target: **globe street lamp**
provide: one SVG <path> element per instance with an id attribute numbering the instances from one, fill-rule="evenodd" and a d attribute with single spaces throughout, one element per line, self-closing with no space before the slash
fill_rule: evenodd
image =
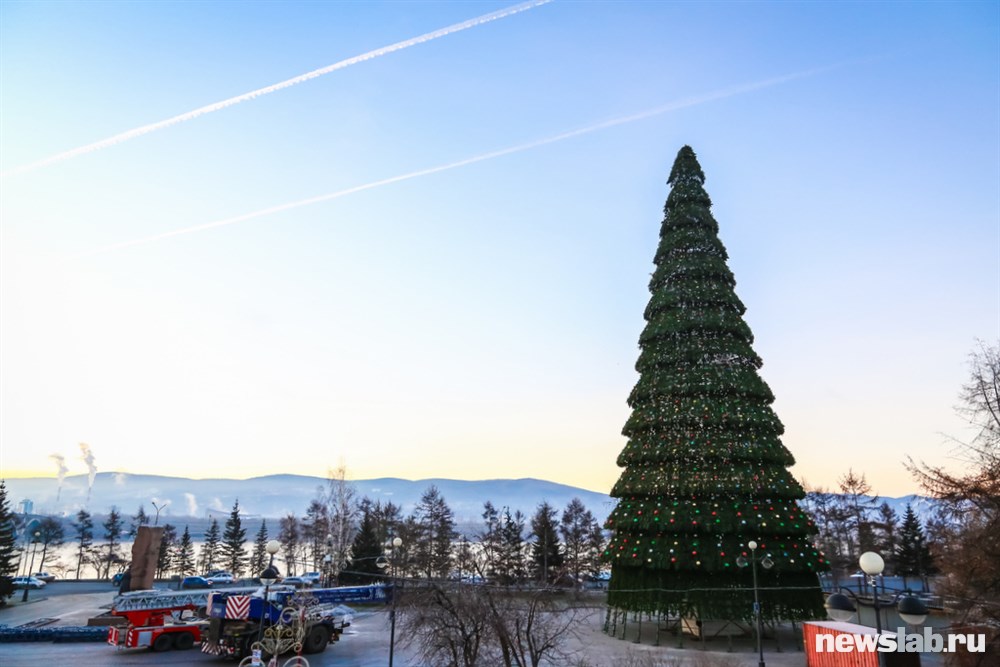
<path id="1" fill-rule="evenodd" d="M 861 555 L 859 562 L 861 568 L 870 579 L 873 591 L 873 605 L 875 613 L 876 632 L 880 635 L 882 631 L 880 599 L 877 582 L 877 578 L 884 569 L 884 561 L 880 555 L 874 552 L 867 552 Z M 921 625 L 927 617 L 928 609 L 923 602 L 908 591 L 904 591 L 895 595 L 889 605 L 895 605 L 901 619 L 911 625 Z M 839 592 L 830 595 L 824 605 L 832 619 L 840 621 L 848 621 L 856 611 L 856 607 L 848 596 Z M 841 588 L 857 600 L 853 592 Z"/>
<path id="2" fill-rule="evenodd" d="M 756 550 L 758 546 L 756 541 L 750 540 L 747 545 L 751 552 L 750 563 L 753 574 L 754 603 L 753 608 L 755 617 L 757 634 L 757 646 L 759 657 L 759 667 L 765 667 L 762 644 L 762 621 L 758 590 L 757 571 L 756 567 L 758 560 L 756 556 Z M 760 560 L 761 566 L 766 570 L 771 569 L 774 564 L 773 560 L 766 554 Z M 747 567 L 748 562 L 745 556 L 739 556 L 736 560 L 737 565 L 741 568 Z"/>
<path id="3" fill-rule="evenodd" d="M 396 585 L 396 567 L 395 550 L 400 548 L 404 542 L 399 537 L 395 537 L 386 543 L 385 553 L 386 557 L 376 561 L 376 565 L 382 569 L 390 568 L 390 575 L 392 584 L 390 616 L 390 640 L 389 667 L 393 667 L 394 651 L 394 643 L 396 616 L 396 598 L 397 594 Z"/>
<path id="4" fill-rule="evenodd" d="M 260 667 L 261 663 L 261 641 L 263 633 L 263 628 L 265 620 L 270 617 L 268 613 L 269 603 L 269 587 L 277 581 L 279 577 L 278 569 L 274 567 L 274 556 L 280 549 L 280 543 L 276 540 L 270 540 L 264 548 L 269 555 L 269 563 L 266 569 L 260 574 L 259 578 L 261 582 L 265 587 L 261 610 L 261 616 L 258 631 L 258 635 L 256 646 L 252 648 L 252 661 L 251 663 L 253 667 Z"/>
<path id="5" fill-rule="evenodd" d="M 847 621 L 851 619 L 860 605 L 860 601 L 854 591 L 841 587 L 840 592 L 829 595 L 824 605 L 830 618 L 837 621 Z M 896 594 L 890 604 L 896 604 L 897 613 L 904 622 L 909 625 L 920 625 L 925 621 L 928 614 L 928 607 L 908 590 Z"/>

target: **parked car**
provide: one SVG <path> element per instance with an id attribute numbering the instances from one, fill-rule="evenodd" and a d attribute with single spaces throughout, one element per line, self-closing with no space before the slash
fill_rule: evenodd
<path id="1" fill-rule="evenodd" d="M 314 585 L 318 584 L 321 581 L 322 577 L 321 573 L 313 571 L 304 573 L 301 576 L 302 579 L 310 581 Z"/>
<path id="2" fill-rule="evenodd" d="M 285 577 L 280 584 L 293 586 L 298 589 L 312 587 L 313 582 L 310 580 L 300 576 Z"/>
<path id="3" fill-rule="evenodd" d="M 13 589 L 40 589 L 46 587 L 46 582 L 33 576 L 21 576 L 13 578 L 12 582 Z"/>
<path id="4" fill-rule="evenodd" d="M 55 580 L 56 576 L 47 572 L 35 572 L 32 576 L 43 581 L 44 582 L 49 583 Z"/>
<path id="5" fill-rule="evenodd" d="M 210 573 L 202 576 L 214 585 L 226 585 L 235 583 L 235 578 L 231 573 L 224 571 L 214 571 Z"/>
<path id="6" fill-rule="evenodd" d="M 180 586 L 181 589 L 204 589 L 212 587 L 212 582 L 204 577 L 198 576 L 189 576 L 182 579 Z"/>

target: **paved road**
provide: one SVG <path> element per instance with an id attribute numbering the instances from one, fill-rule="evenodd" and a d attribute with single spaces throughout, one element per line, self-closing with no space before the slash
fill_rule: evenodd
<path id="1" fill-rule="evenodd" d="M 718 642 L 705 653 L 687 641 L 687 649 L 675 648 L 676 639 L 664 636 L 664 646 L 652 647 L 648 629 L 643 644 L 634 644 L 631 636 L 625 640 L 602 633 L 603 611 L 596 607 L 592 614 L 582 617 L 575 636 L 568 647 L 590 665 L 641 664 L 649 660 L 673 660 L 690 665 L 707 665 L 705 656 L 717 651 L 713 657 L 717 664 L 729 667 L 754 667 L 758 662 L 752 637 L 739 640 L 733 653 L 729 653 L 724 642 Z M 117 651 L 104 643 L 57 644 L 49 643 L 22 643 L 18 644 L 0 644 L 0 666 L 7 667 L 63 666 L 112 667 L 139 665 L 234 665 L 203 654 L 196 650 L 153 653 L 146 651 Z M 387 614 L 384 610 L 365 615 L 359 614 L 340 643 L 330 646 L 325 653 L 309 657 L 309 667 L 383 667 L 388 663 L 389 641 Z M 0 624 L 17 625 L 41 618 L 59 619 L 51 625 L 85 625 L 87 620 L 112 604 L 114 589 L 96 593 L 60 595 L 23 604 L 18 601 L 0 610 Z M 770 667 L 801 667 L 806 661 L 801 650 L 789 636 L 783 643 L 782 653 L 769 641 L 765 647 L 766 664 Z M 420 665 L 397 644 L 395 664 L 399 667 Z M 937 667 L 942 664 L 942 654 L 921 654 L 924 667 Z"/>
<path id="2" fill-rule="evenodd" d="M 106 581 L 65 581 L 57 580 L 47 584 L 43 589 L 34 589 L 29 591 L 29 599 L 36 598 L 45 598 L 72 594 L 101 593 L 112 591 L 117 591 L 117 587 Z M 16 595 L 17 599 L 21 598 L 23 591 L 18 591 Z"/>
<path id="3" fill-rule="evenodd" d="M 147 650 L 119 651 L 105 644 L 97 643 L 56 644 L 50 643 L 21 643 L 17 644 L 0 644 L 0 663 L 5 667 L 36 667 L 40 665 L 57 665 L 71 667 L 120 667 L 136 665 L 214 665 L 218 667 L 233 667 L 238 663 L 225 661 L 200 653 L 197 648 L 187 651 L 172 651 L 161 653 L 153 653 Z M 389 636 L 386 625 L 386 613 L 377 613 L 367 617 L 357 619 L 339 643 L 329 646 L 323 654 L 308 656 L 309 667 L 384 667 L 388 662 Z M 401 667 L 411 664 L 405 653 L 397 650 L 395 664 Z"/>

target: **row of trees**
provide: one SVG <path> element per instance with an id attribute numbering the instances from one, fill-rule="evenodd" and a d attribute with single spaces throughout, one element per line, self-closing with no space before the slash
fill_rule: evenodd
<path id="1" fill-rule="evenodd" d="M 339 576 L 341 583 L 365 583 L 385 577 L 386 572 L 378 566 L 388 540 L 398 536 L 404 544 L 391 555 L 396 576 L 429 579 L 466 578 L 511 585 L 529 580 L 550 584 L 562 578 L 576 582 L 597 571 L 604 538 L 599 523 L 579 499 L 572 500 L 561 513 L 544 501 L 529 520 L 521 511 L 484 503 L 482 528 L 461 535 L 457 529 L 454 513 L 436 486 L 427 489 L 412 512 L 405 516 L 398 505 L 356 498 L 341 469 L 321 488 L 301 519 L 291 514 L 278 519 L 276 538 L 282 546 L 278 558 L 290 575 L 312 570 Z M 81 509 L 70 524 L 70 536 L 60 520 L 48 516 L 33 526 L 27 544 L 14 540 L 15 514 L 4 525 L 12 529 L 8 547 L 14 575 L 21 552 L 28 547 L 36 554 L 35 570 L 51 569 L 80 578 L 90 571 L 98 578 L 108 578 L 129 564 L 124 546 L 150 518 L 142 506 L 129 518 L 113 507 L 98 526 L 92 514 Z M 213 517 L 198 549 L 187 525 L 181 530 L 169 523 L 164 524 L 157 569 L 158 577 L 226 570 L 238 577 L 257 574 L 267 566 L 269 556 L 265 548 L 272 534 L 267 520 L 263 520 L 250 544 L 237 499 L 223 525 Z M 58 555 L 69 542 L 74 543 L 72 564 L 57 563 Z M 0 559 L 4 558 L 4 540 L 0 534 Z"/>
<path id="2" fill-rule="evenodd" d="M 52 570 L 79 578 L 89 570 L 98 578 L 109 578 L 114 573 L 123 569 L 129 561 L 123 546 L 137 535 L 138 527 L 149 524 L 149 518 L 141 506 L 126 528 L 126 517 L 113 506 L 98 527 L 92 514 L 81 509 L 70 524 L 72 535 L 68 537 L 63 522 L 53 517 L 44 517 L 24 527 L 22 518 L 9 511 L 5 486 L 0 484 L 0 575 L 12 576 L 28 567 L 25 554 L 31 553 L 35 571 Z M 158 576 L 191 574 L 200 569 L 229 569 L 237 573 L 246 572 L 248 559 L 243 549 L 245 536 L 237 500 L 221 534 L 217 521 L 213 519 L 199 557 L 195 557 L 195 544 L 187 525 L 179 537 L 175 526 L 165 523 L 158 562 Z M 69 539 L 74 542 L 72 563 L 68 565 L 58 560 L 60 552 Z"/>
<path id="3" fill-rule="evenodd" d="M 802 503 L 814 520 L 819 531 L 816 541 L 830 562 L 834 576 L 857 571 L 860 554 L 872 550 L 883 556 L 886 564 L 885 574 L 900 576 L 904 578 L 915 577 L 926 583 L 926 578 L 938 573 L 934 549 L 943 539 L 945 527 L 951 522 L 939 512 L 925 527 L 909 504 L 901 520 L 895 509 L 875 495 L 864 474 L 858 475 L 851 469 L 838 480 L 838 493 L 821 488 L 810 489 Z"/>
<path id="4" fill-rule="evenodd" d="M 530 519 L 520 511 L 505 507 L 497 508 L 490 500 L 484 503 L 481 528 L 470 536 L 457 533 L 453 513 L 436 487 L 431 486 L 422 496 L 412 514 L 404 519 L 397 505 L 363 500 L 359 506 L 360 519 L 348 562 L 341 578 L 346 582 L 361 583 L 372 581 L 384 574 L 379 567 L 380 557 L 385 556 L 385 544 L 396 536 L 403 543 L 390 554 L 397 576 L 427 579 L 451 579 L 485 581 L 505 586 L 520 584 L 529 581 L 542 583 L 579 582 L 586 576 L 596 574 L 600 567 L 599 558 L 605 542 L 604 534 L 594 516 L 579 499 L 571 500 L 561 514 L 547 502 L 541 502 Z"/>

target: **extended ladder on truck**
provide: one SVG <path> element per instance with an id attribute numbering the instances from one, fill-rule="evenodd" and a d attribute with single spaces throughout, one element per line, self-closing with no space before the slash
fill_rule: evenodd
<path id="1" fill-rule="evenodd" d="M 109 627 L 107 642 L 119 649 L 132 648 L 150 648 L 156 652 L 174 649 L 188 649 L 201 640 L 208 623 L 203 617 L 192 616 L 207 611 L 210 594 L 217 591 L 202 590 L 176 591 L 145 590 L 128 593 L 116 597 L 113 603 L 111 614 L 127 619 L 126 627 Z M 257 588 L 226 589 L 233 594 L 253 591 Z"/>
<path id="2" fill-rule="evenodd" d="M 214 593 L 209 606 L 210 625 L 201 647 L 202 652 L 238 659 L 250 654 L 252 645 L 261 637 L 265 628 L 278 625 L 287 626 L 299 623 L 302 627 L 302 652 L 309 654 L 323 652 L 328 644 L 338 641 L 345 628 L 350 625 L 350 619 L 339 607 L 348 603 L 389 603 L 392 593 L 392 586 L 378 585 L 299 590 L 279 585 L 270 589 L 267 602 L 262 597 L 228 592 Z"/>

